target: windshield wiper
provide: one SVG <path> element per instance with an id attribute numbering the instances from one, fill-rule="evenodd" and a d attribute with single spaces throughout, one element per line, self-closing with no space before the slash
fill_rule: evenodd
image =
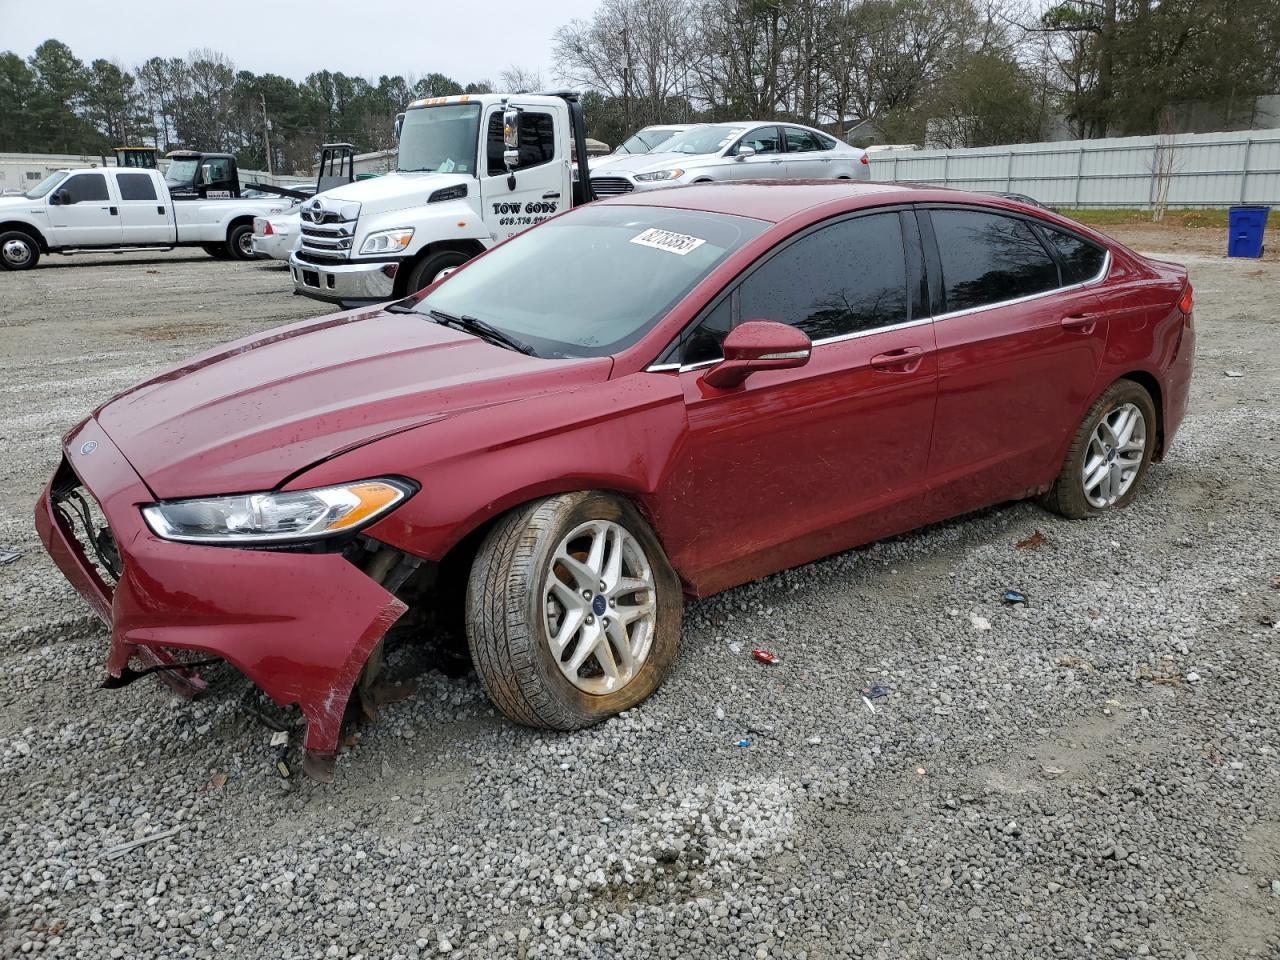
<path id="1" fill-rule="evenodd" d="M 424 167 L 420 168 L 397 168 L 397 172 L 433 172 L 434 168 L 428 167 Z"/>
<path id="2" fill-rule="evenodd" d="M 429 315 L 438 323 L 470 333 L 494 344 L 531 356 L 538 356 L 533 347 L 497 328 L 475 317 L 467 315 L 456 316 L 436 309 L 429 309 Z"/>

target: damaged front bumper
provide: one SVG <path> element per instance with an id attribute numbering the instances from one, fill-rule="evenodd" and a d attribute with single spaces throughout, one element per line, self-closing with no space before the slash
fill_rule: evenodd
<path id="1" fill-rule="evenodd" d="M 306 770 L 323 778 L 331 771 L 346 707 L 367 659 L 391 625 L 405 612 L 407 606 L 340 554 L 256 550 L 184 544 L 159 539 L 146 527 L 139 508 L 155 498 L 95 419 L 88 419 L 66 437 L 63 461 L 36 504 L 36 526 L 47 551 L 70 582 L 112 630 L 106 671 L 119 679 L 135 657 L 146 667 L 163 666 L 160 675 L 189 694 L 199 692 L 204 682 L 174 659 L 194 653 L 228 661 L 281 706 L 296 704 L 306 719 Z M 110 529 L 105 541 L 116 551 L 104 561 L 87 535 L 75 528 L 76 520 L 62 504 L 77 488 L 97 502 Z"/>

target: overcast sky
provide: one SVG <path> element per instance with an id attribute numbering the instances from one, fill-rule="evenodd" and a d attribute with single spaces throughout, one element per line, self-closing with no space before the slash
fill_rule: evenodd
<path id="1" fill-rule="evenodd" d="M 314 70 L 327 69 L 375 79 L 380 75 L 443 73 L 463 83 L 481 79 L 496 81 L 500 72 L 512 65 L 542 69 L 544 82 L 552 82 L 551 36 L 558 27 L 571 19 L 589 17 L 598 0 L 488 0 L 459 3 L 419 3 L 385 0 L 220 0 L 210 3 L 193 0 L 62 0 L 47 7 L 29 0 L 0 0 L 0 51 L 11 50 L 26 58 L 44 40 L 52 37 L 67 43 L 81 60 L 118 59 L 131 68 L 151 56 L 184 56 L 195 48 L 211 47 L 229 56 L 239 69 L 280 74 L 300 80 Z"/>

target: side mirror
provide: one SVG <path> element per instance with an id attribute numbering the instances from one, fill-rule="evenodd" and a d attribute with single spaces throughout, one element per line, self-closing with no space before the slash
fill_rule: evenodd
<path id="1" fill-rule="evenodd" d="M 768 320 L 753 320 L 741 324 L 730 331 L 723 343 L 724 359 L 708 369 L 702 379 L 709 385 L 718 389 L 730 389 L 738 387 L 753 373 L 765 370 L 791 369 L 805 365 L 810 360 L 812 343 L 805 333 L 791 326 Z"/>
<path id="2" fill-rule="evenodd" d="M 757 152 L 754 147 L 744 144 L 739 147 L 736 158 L 739 161 L 755 156 Z"/>
<path id="3" fill-rule="evenodd" d="M 398 140 L 401 136 L 401 134 L 406 113 L 402 112 L 396 115 L 393 127 L 394 137 Z"/>
<path id="4" fill-rule="evenodd" d="M 68 205 L 72 204 L 72 198 L 69 190 L 62 188 L 54 192 L 51 199 L 51 203 L 55 205 Z"/>
<path id="5" fill-rule="evenodd" d="M 519 135 L 520 111 L 515 108 L 507 108 L 503 113 L 504 163 L 509 171 L 517 166 L 519 161 Z"/>

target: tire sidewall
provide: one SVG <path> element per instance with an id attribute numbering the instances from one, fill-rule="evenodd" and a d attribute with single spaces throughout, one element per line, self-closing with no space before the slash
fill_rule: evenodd
<path id="1" fill-rule="evenodd" d="M 39 244 L 29 234 L 19 231 L 8 231 L 0 235 L 0 246 L 15 240 L 24 243 L 29 251 L 29 256 L 26 262 L 19 264 L 13 264 L 0 255 L 0 268 L 11 271 L 19 271 L 33 269 L 38 263 L 40 256 Z"/>
<path id="2" fill-rule="evenodd" d="M 413 295 L 431 284 L 439 272 L 450 267 L 457 267 L 468 261 L 470 257 L 460 251 L 442 251 L 428 256 L 417 264 L 410 273 L 406 282 L 405 296 Z"/>
<path id="3" fill-rule="evenodd" d="M 246 235 L 252 237 L 252 224 L 241 224 L 232 228 L 228 235 L 227 248 L 231 257 L 237 260 L 246 261 L 256 259 L 256 255 L 250 250 L 247 254 L 241 250 L 241 238 Z"/>
<path id="4" fill-rule="evenodd" d="M 1101 515 L 1126 507 L 1137 494 L 1152 461 L 1157 441 L 1158 421 L 1153 401 L 1149 393 L 1137 383 L 1128 380 L 1118 382 L 1107 391 L 1091 411 L 1092 415 L 1082 423 L 1079 441 L 1068 466 L 1072 484 L 1071 492 L 1082 511 L 1090 515 Z M 1110 506 L 1098 507 L 1089 502 L 1084 491 L 1083 467 L 1089 448 L 1089 438 L 1102 420 L 1118 407 L 1130 402 L 1141 410 L 1146 424 L 1146 437 L 1142 461 L 1137 474 L 1126 493 Z"/>
<path id="5" fill-rule="evenodd" d="M 675 659 L 681 627 L 683 599 L 679 581 L 650 527 L 629 503 L 602 493 L 574 494 L 557 521 L 543 532 L 535 546 L 526 582 L 533 587 L 511 607 L 521 610 L 534 641 L 535 654 L 533 660 L 539 681 L 552 691 L 556 700 L 585 723 L 593 723 L 636 705 L 652 694 L 663 681 Z M 551 557 L 563 537 L 576 527 L 591 520 L 608 520 L 621 524 L 635 537 L 644 551 L 654 574 L 657 610 L 651 649 L 637 676 L 622 688 L 607 695 L 591 695 L 579 689 L 563 674 L 550 650 L 543 618 L 543 597 Z"/>

